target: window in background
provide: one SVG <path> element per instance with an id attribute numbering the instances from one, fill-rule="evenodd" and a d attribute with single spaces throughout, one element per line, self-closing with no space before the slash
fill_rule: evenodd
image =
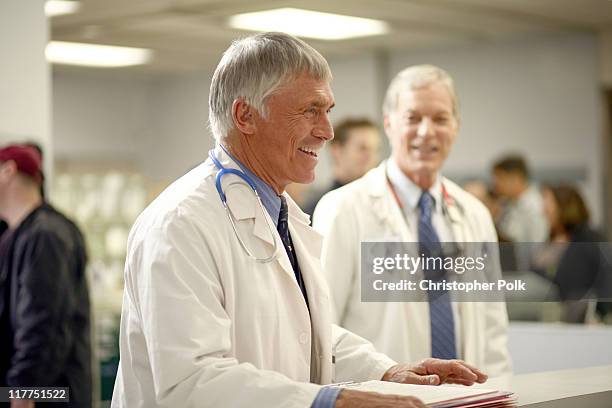
<path id="1" fill-rule="evenodd" d="M 136 218 L 149 202 L 150 183 L 127 163 L 58 161 L 51 189 L 51 203 L 75 220 L 85 235 L 89 258 L 88 265 L 93 318 L 95 322 L 96 355 L 99 362 L 101 386 L 101 400 L 107 400 L 111 398 L 119 357 L 118 338 L 123 286 L 123 271 L 128 233 Z"/>

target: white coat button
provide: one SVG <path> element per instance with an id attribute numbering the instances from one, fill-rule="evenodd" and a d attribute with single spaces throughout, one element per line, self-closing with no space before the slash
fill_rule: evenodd
<path id="1" fill-rule="evenodd" d="M 307 343 L 309 339 L 309 335 L 307 333 L 303 332 L 299 335 L 299 341 L 301 344 L 305 344 Z"/>

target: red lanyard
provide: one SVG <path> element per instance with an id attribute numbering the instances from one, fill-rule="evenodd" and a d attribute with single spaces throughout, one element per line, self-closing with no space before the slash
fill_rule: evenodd
<path id="1" fill-rule="evenodd" d="M 404 210 L 403 209 L 404 206 L 390 180 L 388 176 L 386 176 L 386 180 L 392 194 L 400 209 Z M 448 205 L 452 205 L 453 201 L 447 191 L 443 183 L 441 187 L 442 189 L 442 194 L 444 202 Z"/>
<path id="2" fill-rule="evenodd" d="M 388 176 L 386 176 L 386 180 L 392 194 L 400 209 L 403 210 L 403 204 L 400 199 L 391 182 Z"/>

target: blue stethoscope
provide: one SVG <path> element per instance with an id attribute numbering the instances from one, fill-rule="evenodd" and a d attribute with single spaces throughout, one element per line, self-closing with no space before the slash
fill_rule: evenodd
<path id="1" fill-rule="evenodd" d="M 273 252 L 271 256 L 263 258 L 256 257 L 248 248 L 238 232 L 235 220 L 227 204 L 227 198 L 221 183 L 223 176 L 232 174 L 243 180 L 252 190 L 260 207 L 261 211 L 265 214 L 266 210 L 259 195 L 255 184 L 249 176 L 240 170 L 224 167 L 214 154 L 214 149 L 209 150 L 209 156 L 213 163 L 219 170 L 216 175 L 215 180 L 215 186 L 235 234 L 241 246 L 249 257 L 258 263 L 268 263 L 273 261 L 278 258 L 279 254 L 277 241 L 275 237 L 276 228 L 272 224 L 269 217 L 265 217 L 271 235 L 273 239 Z M 229 152 L 219 143 L 220 148 L 229 156 Z M 228 185 L 238 184 L 238 181 Z"/>

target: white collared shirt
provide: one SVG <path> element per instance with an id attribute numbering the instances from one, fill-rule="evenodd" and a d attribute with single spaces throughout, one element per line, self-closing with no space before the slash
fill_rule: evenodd
<path id="1" fill-rule="evenodd" d="M 387 174 L 392 185 L 397 195 L 403 206 L 402 210 L 410 229 L 418 233 L 418 215 L 419 217 L 418 203 L 422 193 L 422 189 L 406 176 L 399 168 L 394 160 L 390 159 L 387 165 Z M 443 212 L 443 192 L 441 178 L 442 177 L 438 176 L 432 187 L 428 190 L 434 200 L 434 208 L 432 212 L 432 224 L 441 242 L 452 242 L 454 239 L 451 228 Z"/>
<path id="2" fill-rule="evenodd" d="M 418 203 L 423 190 L 404 174 L 393 159 L 387 160 L 387 175 L 402 205 L 402 212 L 410 230 L 415 231 L 415 237 L 418 237 L 418 218 L 419 214 Z M 429 191 L 434 200 L 434 208 L 432 212 L 432 224 L 441 242 L 450 242 L 454 241 L 452 230 L 447 218 L 444 216 L 443 203 L 444 198 L 441 178 L 439 174 Z M 463 353 L 460 329 L 461 329 L 459 308 L 457 302 L 451 302 L 453 312 L 455 333 L 455 339 L 458 358 L 463 358 Z"/>

